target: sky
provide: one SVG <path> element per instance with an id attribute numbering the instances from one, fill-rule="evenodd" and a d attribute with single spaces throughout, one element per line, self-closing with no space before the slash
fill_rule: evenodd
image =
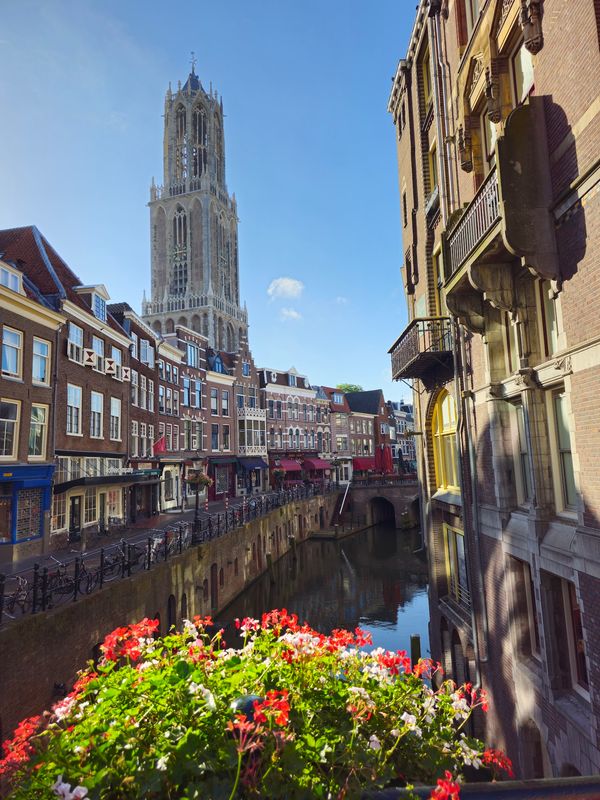
<path id="1" fill-rule="evenodd" d="M 406 309 L 401 280 L 402 244 L 394 126 L 387 109 L 392 77 L 407 48 L 416 3 L 405 0 L 240 0 L 159 2 L 152 0 L 4 0 L 0 33 L 0 101 L 3 111 L 0 157 L 0 228 L 35 224 L 85 284 L 105 283 L 113 302 L 128 301 L 139 313 L 143 290 L 150 291 L 149 188 L 153 176 L 162 184 L 163 103 L 168 83 L 184 82 L 190 70 L 190 52 L 195 51 L 197 73 L 206 89 L 211 85 L 222 95 L 225 115 L 226 182 L 238 203 L 241 296 L 248 306 L 250 344 L 257 365 L 282 370 L 293 366 L 313 384 L 359 383 L 366 389 L 382 388 L 388 400 L 411 396 L 405 384 L 391 383 L 388 349 L 406 325 Z"/>

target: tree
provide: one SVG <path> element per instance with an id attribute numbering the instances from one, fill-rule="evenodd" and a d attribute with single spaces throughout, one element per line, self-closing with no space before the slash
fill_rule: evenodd
<path id="1" fill-rule="evenodd" d="M 341 383 L 335 387 L 345 393 L 354 392 L 359 392 L 363 391 L 363 387 L 359 385 L 355 384 L 347 383 Z"/>

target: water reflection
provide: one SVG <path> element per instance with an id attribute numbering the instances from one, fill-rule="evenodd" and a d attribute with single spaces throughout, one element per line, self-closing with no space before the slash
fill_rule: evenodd
<path id="1" fill-rule="evenodd" d="M 274 583 L 267 574 L 250 587 L 220 615 L 217 622 L 226 628 L 225 640 L 235 646 L 232 624 L 234 618 L 248 616 L 259 617 L 266 610 L 284 607 L 297 614 L 300 620 L 325 633 L 339 627 L 352 629 L 358 625 L 371 632 L 374 645 L 394 650 L 410 648 L 410 634 L 420 633 L 423 656 L 429 653 L 428 634 L 427 564 L 424 552 L 415 552 L 420 545 L 420 533 L 397 530 L 384 526 L 377 526 L 338 542 L 310 540 L 298 546 L 296 561 L 290 552 L 274 565 Z"/>

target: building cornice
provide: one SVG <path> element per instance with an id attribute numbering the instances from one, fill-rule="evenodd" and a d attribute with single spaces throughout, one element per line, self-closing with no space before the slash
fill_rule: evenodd
<path id="1" fill-rule="evenodd" d="M 62 326 L 66 321 L 65 317 L 40 304 L 30 299 L 26 296 L 13 291 L 0 285 L 0 308 L 7 310 L 45 326 L 52 330 L 56 330 Z"/>
<path id="2" fill-rule="evenodd" d="M 62 306 L 63 312 L 101 333 L 105 336 L 122 345 L 127 348 L 131 345 L 131 341 L 125 333 L 121 334 L 110 327 L 108 324 L 104 323 L 92 314 L 85 311 L 69 300 L 64 300 Z"/>

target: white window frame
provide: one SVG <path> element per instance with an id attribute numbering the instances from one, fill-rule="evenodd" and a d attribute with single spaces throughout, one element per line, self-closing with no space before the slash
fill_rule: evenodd
<path id="1" fill-rule="evenodd" d="M 19 294 L 23 294 L 22 281 L 22 274 L 11 269 L 7 264 L 3 263 L 0 267 L 0 284 L 6 288 Z"/>
<path id="2" fill-rule="evenodd" d="M 122 381 L 122 351 L 118 348 L 112 345 L 111 350 L 111 357 L 115 364 L 115 372 L 113 378 L 117 380 Z"/>
<path id="3" fill-rule="evenodd" d="M 92 349 L 96 354 L 96 362 L 93 368 L 96 372 L 104 373 L 105 369 L 104 359 L 105 355 L 105 341 L 100 337 L 92 335 Z"/>
<path id="4" fill-rule="evenodd" d="M 2 378 L 13 380 L 21 380 L 23 373 L 23 348 L 24 336 L 23 332 L 19 330 L 3 324 L 2 331 L 2 362 L 4 361 L 5 336 L 5 332 L 9 332 L 16 335 L 18 339 L 18 345 L 10 344 L 6 346 L 17 351 L 17 372 L 13 373 L 14 372 L 5 371 L 2 363 Z"/>
<path id="5" fill-rule="evenodd" d="M 66 433 L 70 436 L 82 436 L 82 415 L 83 393 L 82 387 L 78 385 L 67 383 L 67 403 L 66 426 Z M 69 400 L 69 393 L 70 389 L 77 390 L 79 400 L 79 404 L 70 405 Z M 73 408 L 78 410 L 77 416 L 70 414 L 69 409 Z M 72 425 L 75 418 L 77 422 L 76 426 Z"/>
<path id="6" fill-rule="evenodd" d="M 90 400 L 90 438 L 97 439 L 103 439 L 103 413 L 104 395 L 99 392 L 91 391 Z M 100 423 L 99 428 L 100 432 L 99 435 L 94 433 L 95 425 L 94 427 L 95 414 L 99 414 L 99 421 Z M 100 400 L 99 407 L 100 405 L 100 411 L 94 409 L 94 398 L 99 398 Z"/>
<path id="7" fill-rule="evenodd" d="M 121 400 L 122 399 L 110 396 L 110 441 L 121 441 L 121 412 L 122 410 L 121 405 Z M 118 414 L 113 412 L 118 411 Z"/>
<path id="8" fill-rule="evenodd" d="M 36 336 L 33 337 L 32 354 L 32 383 L 42 386 L 50 386 L 51 363 L 52 345 L 49 341 Z M 36 358 L 44 363 L 46 380 L 41 380 L 35 377 L 34 372 L 34 366 L 36 362 Z M 40 344 L 47 347 L 47 355 L 35 351 L 36 344 Z"/>
<path id="9" fill-rule="evenodd" d="M 547 391 L 545 397 L 548 422 L 550 433 L 550 449 L 553 485 L 556 509 L 557 513 L 572 520 L 577 518 L 577 506 L 580 493 L 578 482 L 578 475 L 576 467 L 576 457 L 569 392 L 562 386 L 557 386 Z M 567 491 L 563 471 L 563 463 L 561 452 L 559 444 L 558 422 L 556 414 L 555 397 L 559 394 L 564 394 L 566 401 L 566 417 L 571 447 L 570 451 L 573 465 L 573 479 L 576 495 L 575 505 L 569 505 L 567 501 Z"/>
<path id="10" fill-rule="evenodd" d="M 68 326 L 67 355 L 68 359 L 76 363 L 81 364 L 83 363 L 84 331 L 82 327 L 69 320 Z"/>
<path id="11" fill-rule="evenodd" d="M 30 426 L 28 444 L 28 460 L 33 461 L 46 461 L 48 428 L 49 422 L 49 406 L 46 404 L 36 403 L 32 403 L 31 407 Z M 31 436 L 34 427 L 33 416 L 33 409 L 37 409 L 35 408 L 44 410 L 44 420 L 41 424 L 42 432 L 42 442 L 41 453 L 37 454 L 33 454 L 30 452 L 31 444 Z"/>
<path id="12" fill-rule="evenodd" d="M 16 419 L 12 422 L 14 426 L 13 439 L 13 447 L 11 453 L 1 454 L 0 452 L 0 460 L 16 460 L 19 449 L 20 422 L 21 410 L 21 401 L 11 398 L 0 397 L 0 402 L 15 405 L 17 409 Z"/>

